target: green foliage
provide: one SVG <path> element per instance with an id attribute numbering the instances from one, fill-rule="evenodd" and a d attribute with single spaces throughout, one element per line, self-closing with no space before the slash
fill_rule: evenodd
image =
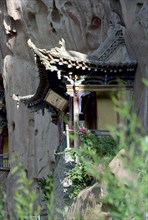
<path id="1" fill-rule="evenodd" d="M 144 78 L 142 78 L 142 83 L 143 81 L 144 85 L 148 86 L 148 80 Z"/>
<path id="2" fill-rule="evenodd" d="M 80 189 L 84 188 L 93 182 L 89 181 L 87 183 L 87 179 L 95 180 L 101 183 L 101 181 L 105 182 L 105 195 L 97 199 L 102 203 L 102 207 L 107 207 L 106 211 L 110 212 L 113 219 L 116 220 L 123 219 L 130 220 L 128 219 L 140 220 L 144 219 L 147 211 L 148 211 L 148 159 L 148 137 L 141 126 L 137 116 L 136 112 L 131 112 L 132 104 L 125 101 L 121 109 L 119 99 L 117 100 L 114 96 L 113 100 L 116 105 L 116 111 L 122 119 L 122 123 L 120 124 L 120 128 L 112 128 L 113 137 L 99 137 L 92 133 L 88 131 L 82 132 L 80 133 L 81 139 L 81 147 L 74 152 L 79 156 L 80 164 L 77 164 L 75 168 L 69 171 L 69 176 L 73 182 L 74 190 L 72 196 L 76 197 L 80 191 Z M 128 174 L 126 181 L 120 180 L 114 175 L 113 175 L 108 166 L 109 163 L 114 157 L 121 149 L 125 150 L 126 154 L 120 158 L 123 168 Z M 101 163 L 103 168 L 103 172 L 98 173 L 98 168 Z"/>
<path id="3" fill-rule="evenodd" d="M 42 191 L 44 196 L 44 200 L 49 200 L 51 199 L 51 195 L 53 190 L 53 175 L 48 175 L 46 179 L 45 177 L 39 178 L 35 178 L 35 180 L 38 185 Z"/>
<path id="4" fill-rule="evenodd" d="M 86 187 L 91 185 L 93 181 L 93 178 L 89 175 L 88 174 L 86 168 L 86 166 L 82 163 L 78 163 L 73 169 L 69 170 L 68 174 L 67 175 L 68 178 L 72 180 L 73 186 L 73 190 L 71 194 L 71 197 L 74 198 L 78 195 L 80 191 Z"/>
<path id="5" fill-rule="evenodd" d="M 97 155 L 103 157 L 101 156 L 106 156 L 106 155 L 110 156 L 111 155 L 115 155 L 115 154 L 117 143 L 113 138 L 112 136 L 108 135 L 102 135 L 100 136 L 96 134 L 91 132 L 92 131 L 86 131 L 88 132 L 84 132 L 80 133 L 81 145 L 82 148 L 86 146 L 88 150 L 94 150 Z"/>
<path id="6" fill-rule="evenodd" d="M 0 185 L 0 220 L 4 220 L 6 216 L 6 211 L 5 213 L 6 206 L 5 208 L 6 202 L 6 196 L 3 191 L 3 189 Z"/>
<path id="7" fill-rule="evenodd" d="M 105 157 L 104 161 L 108 162 L 115 154 L 115 152 L 117 144 L 111 136 L 99 136 L 94 133 L 85 130 L 85 132 L 79 132 L 80 137 L 81 141 L 81 145 L 79 149 L 80 150 L 72 149 L 71 150 L 72 157 L 75 154 L 79 156 L 80 160 L 80 162 L 72 169 L 68 171 L 67 177 L 71 179 L 73 184 L 73 189 L 71 195 L 72 198 L 75 198 L 79 193 L 84 188 L 93 184 L 96 178 L 94 174 L 95 169 L 94 168 L 95 163 L 96 163 L 100 162 L 102 157 L 104 156 Z"/>
<path id="8" fill-rule="evenodd" d="M 42 202 L 45 202 L 46 206 L 47 204 L 48 216 L 48 220 L 54 220 L 52 219 L 56 220 L 56 217 L 54 216 L 55 212 L 54 202 L 53 187 L 53 175 L 49 174 L 45 179 L 45 177 L 39 178 L 34 178 L 35 181 L 43 193 L 44 197 Z M 57 208 L 56 211 L 57 212 L 58 212 Z"/>
<path id="9" fill-rule="evenodd" d="M 34 182 L 35 184 L 34 180 L 37 182 L 42 191 L 43 191 L 44 197 L 47 203 L 48 215 L 48 220 L 53 220 L 54 218 L 54 211 L 55 213 L 53 194 L 53 176 L 49 175 L 45 178 L 35 179 L 33 180 L 32 179 L 28 179 L 21 163 L 20 163 L 12 169 L 11 174 L 14 175 L 17 180 L 16 182 L 17 184 L 15 188 L 14 195 L 14 202 L 15 206 L 13 214 L 14 219 L 19 220 L 30 220 L 34 219 L 31 217 L 35 216 L 33 217 L 40 215 L 41 206 L 37 205 L 38 194 Z M 0 205 L 0 220 L 4 220 L 6 216 L 5 203 L 6 199 L 6 195 L 3 193 L 1 194 Z"/>
<path id="10" fill-rule="evenodd" d="M 113 220 L 118 220 L 122 219 L 127 220 L 133 219 L 134 220 L 140 220 L 145 219 L 145 215 L 148 210 L 148 156 L 147 158 L 148 150 L 148 137 L 144 132 L 137 118 L 137 114 L 132 111 L 131 114 L 131 104 L 124 102 L 122 108 L 118 107 L 120 106 L 117 99 L 113 98 L 116 108 L 117 113 L 122 117 L 124 123 L 120 123 L 120 128 L 113 128 L 112 131 L 113 137 L 105 136 L 98 136 L 90 131 L 80 132 L 79 133 L 81 141 L 81 145 L 79 149 L 72 149 L 72 155 L 79 155 L 80 162 L 74 168 L 69 171 L 68 176 L 73 182 L 73 188 L 72 197 L 76 197 L 83 188 L 92 184 L 96 181 L 100 183 L 101 181 L 105 182 L 105 195 L 97 199 L 101 202 L 103 208 L 107 206 L 106 210 L 110 212 Z M 33 187 L 33 181 L 27 178 L 22 166 L 23 165 L 18 165 L 11 171 L 18 179 L 14 198 L 15 202 L 14 219 L 19 220 L 31 220 L 31 216 L 38 216 L 40 212 L 40 207 L 36 207 L 35 204 L 37 197 L 37 191 Z M 117 179 L 110 171 L 108 165 L 116 154 L 120 149 L 125 149 L 126 154 L 121 159 L 124 169 L 133 177 L 132 181 L 127 180 L 127 184 Z M 53 197 L 53 177 L 49 175 L 47 178 L 42 178 L 38 179 L 38 185 L 41 189 L 47 202 L 48 209 L 49 211 L 48 220 L 54 219 L 54 210 L 55 212 Z M 5 219 L 5 196 L 0 201 L 0 219 Z M 101 164 L 103 168 L 103 172 L 98 173 L 98 166 Z"/>
<path id="11" fill-rule="evenodd" d="M 33 189 L 33 182 L 32 180 L 27 178 L 26 173 L 23 169 L 22 165 L 20 163 L 18 166 L 14 167 L 13 171 L 12 169 L 12 174 L 15 175 L 18 180 L 17 181 L 17 187 L 15 191 L 15 195 L 14 199 L 15 205 L 14 213 L 13 214 L 15 219 L 20 220 L 31 220 L 32 218 L 32 216 L 38 216 L 40 211 L 40 207 L 39 206 L 35 206 L 35 204 L 37 197 L 37 193 L 35 189 Z"/>
<path id="12" fill-rule="evenodd" d="M 136 113 L 131 113 L 131 105 L 125 101 L 123 110 L 117 106 L 115 111 L 121 112 L 119 113 L 127 119 L 128 125 L 123 125 L 122 130 L 118 130 L 114 131 L 119 141 L 118 151 L 124 147 L 126 155 L 120 158 L 123 164 L 124 169 L 130 174 L 128 175 L 133 175 L 133 180 L 128 182 L 128 185 L 122 184 L 117 183 L 117 180 L 111 174 L 106 172 L 103 177 L 107 184 L 108 189 L 106 198 L 104 198 L 104 202 L 110 204 L 111 206 L 110 212 L 112 213 L 113 219 L 121 219 L 119 218 L 126 219 L 133 218 L 137 220 L 144 219 L 146 211 L 148 208 L 148 186 L 147 188 L 148 182 L 148 169 L 147 165 L 148 163 L 148 159 L 146 155 L 148 154 L 148 136 L 143 135 L 143 129 L 138 121 Z"/>

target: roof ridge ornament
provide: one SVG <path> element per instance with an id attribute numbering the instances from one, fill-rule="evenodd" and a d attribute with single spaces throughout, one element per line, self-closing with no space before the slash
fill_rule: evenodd
<path id="1" fill-rule="evenodd" d="M 60 40 L 59 39 L 59 44 L 62 49 L 66 50 L 66 46 L 65 41 L 63 38 Z"/>

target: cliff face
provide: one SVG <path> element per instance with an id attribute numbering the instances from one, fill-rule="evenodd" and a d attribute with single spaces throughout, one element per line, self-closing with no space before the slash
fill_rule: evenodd
<path id="1" fill-rule="evenodd" d="M 16 104 L 11 97 L 13 93 L 21 95 L 31 94 L 35 92 L 39 82 L 37 69 L 35 65 L 32 52 L 27 45 L 27 41 L 29 38 L 40 48 L 49 49 L 56 46 L 61 38 L 65 39 L 67 49 L 81 52 L 88 53 L 98 48 L 106 36 L 110 25 L 114 26 L 117 23 L 121 23 L 126 29 L 128 34 L 127 43 L 132 49 L 138 62 L 134 91 L 135 91 L 135 105 L 141 118 L 144 127 L 148 132 L 148 90 L 141 82 L 141 77 L 148 78 L 148 65 L 147 61 L 148 43 L 148 0 L 110 0 L 106 1 L 100 0 L 86 0 L 84 1 L 72 0 L 3 0 L 0 3 L 0 43 L 1 47 L 0 54 L 0 72 L 3 76 L 5 89 L 7 112 L 9 136 L 9 146 L 10 156 L 13 152 L 17 157 L 17 161 L 22 161 L 29 177 L 37 176 L 41 176 L 49 172 L 52 168 L 54 157 L 54 151 L 58 144 L 58 128 L 51 121 L 51 114 L 45 109 L 44 116 L 40 110 L 38 113 L 32 113 L 22 104 L 17 108 Z"/>

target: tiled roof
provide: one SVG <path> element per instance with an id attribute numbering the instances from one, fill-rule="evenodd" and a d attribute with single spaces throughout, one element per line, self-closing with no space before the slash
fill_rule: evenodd
<path id="1" fill-rule="evenodd" d="M 52 71 L 65 70 L 62 68 L 60 68 L 60 66 L 64 66 L 64 68 L 71 69 L 79 69 L 84 70 L 82 74 L 85 75 L 85 71 L 88 70 L 98 69 L 105 68 L 118 68 L 116 67 L 126 68 L 135 67 L 137 63 L 136 59 L 134 57 L 132 52 L 127 52 L 126 57 L 125 56 L 120 58 L 120 60 L 112 60 L 112 56 L 110 59 L 110 56 L 114 53 L 117 48 L 122 46 L 123 47 L 127 50 L 124 38 L 123 33 L 124 28 L 120 25 L 115 28 L 114 28 L 110 34 L 97 50 L 87 55 L 79 52 L 67 50 L 66 51 L 65 42 L 63 39 L 59 42 L 60 46 L 61 47 L 55 47 L 48 51 L 44 49 L 38 49 L 29 39 L 28 44 L 40 58 L 43 64 L 45 65 L 46 69 L 50 69 Z"/>
<path id="2" fill-rule="evenodd" d="M 62 95 L 66 95 L 66 86 L 72 78 L 73 75 L 77 75 L 79 77 L 84 76 L 83 85 L 88 84 L 95 83 L 99 85 L 101 84 L 105 85 L 114 84 L 119 77 L 124 83 L 130 84 L 134 81 L 134 77 L 137 65 L 137 62 L 133 55 L 132 51 L 128 49 L 125 40 L 125 29 L 121 25 L 117 25 L 113 30 L 111 30 L 106 39 L 100 46 L 98 49 L 89 54 L 85 54 L 78 52 L 74 51 L 66 50 L 65 42 L 63 39 L 59 42 L 60 46 L 53 48 L 48 51 L 44 49 L 40 49 L 35 46 L 29 39 L 28 41 L 28 45 L 34 52 L 36 56 L 36 63 L 38 67 L 39 71 L 39 75 L 40 81 L 38 88 L 36 92 L 31 98 L 21 99 L 27 106 L 36 110 L 43 108 L 47 105 L 44 99 L 49 89 L 51 88 L 58 93 Z M 67 77 L 72 77 L 68 82 Z"/>

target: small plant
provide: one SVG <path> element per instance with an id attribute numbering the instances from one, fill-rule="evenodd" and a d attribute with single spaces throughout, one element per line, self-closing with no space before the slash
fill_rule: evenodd
<path id="1" fill-rule="evenodd" d="M 84 130 L 82 133 L 80 129 L 79 133 L 81 142 L 81 146 L 82 148 L 85 144 L 89 150 L 93 150 L 96 151 L 97 155 L 103 157 L 101 156 L 111 155 L 115 155 L 115 154 L 117 147 L 117 143 L 113 138 L 111 135 L 102 135 L 100 136 L 95 133 L 92 132 L 88 130 L 84 132 Z"/>
<path id="2" fill-rule="evenodd" d="M 4 192 L 3 193 L 3 189 L 0 185 L 0 192 L 1 196 L 0 203 L 0 220 L 5 219 L 6 215 L 6 210 L 5 212 L 6 206 L 5 208 L 6 202 L 6 196 Z"/>
<path id="3" fill-rule="evenodd" d="M 92 185 L 95 181 L 96 179 L 94 175 L 92 175 L 92 169 L 94 173 L 94 164 L 97 163 L 97 166 L 100 161 L 101 161 L 103 156 L 106 156 L 104 160 L 106 163 L 110 160 L 108 159 L 111 158 L 115 155 L 115 150 L 117 145 L 113 138 L 110 136 L 98 136 L 85 128 L 80 128 L 78 134 L 79 132 L 81 144 L 79 149 L 72 149 L 71 151 L 73 156 L 75 154 L 79 156 L 80 162 L 72 169 L 68 171 L 67 177 L 72 180 L 73 190 L 70 197 L 74 197 L 73 198 L 77 196 L 81 190 L 88 186 Z M 89 162 L 90 166 L 87 166 Z"/>
<path id="4" fill-rule="evenodd" d="M 23 169 L 23 168 L 22 164 L 20 164 L 13 168 L 12 173 L 12 174 L 16 176 L 18 180 L 17 181 L 17 187 L 16 187 L 14 200 L 15 204 L 15 210 L 13 214 L 15 219 L 20 220 L 31 220 L 33 216 L 38 216 L 40 212 L 40 208 L 39 206 L 35 206 L 35 204 L 37 197 L 37 192 L 34 188 L 33 190 L 33 182 L 32 180 L 27 178 L 26 173 Z"/>
<path id="5" fill-rule="evenodd" d="M 81 190 L 88 186 L 90 186 L 94 181 L 94 179 L 89 175 L 88 174 L 86 168 L 86 166 L 82 163 L 78 163 L 73 169 L 69 170 L 69 171 L 67 175 L 67 176 L 72 182 L 73 190 L 71 194 L 72 199 L 73 198 L 77 197 L 77 196 Z"/>
<path id="6" fill-rule="evenodd" d="M 34 179 L 37 184 L 42 191 L 44 196 L 44 200 L 49 200 L 51 199 L 51 195 L 53 190 L 53 175 L 48 175 L 46 179 L 45 177 L 40 178 L 36 178 Z"/>

